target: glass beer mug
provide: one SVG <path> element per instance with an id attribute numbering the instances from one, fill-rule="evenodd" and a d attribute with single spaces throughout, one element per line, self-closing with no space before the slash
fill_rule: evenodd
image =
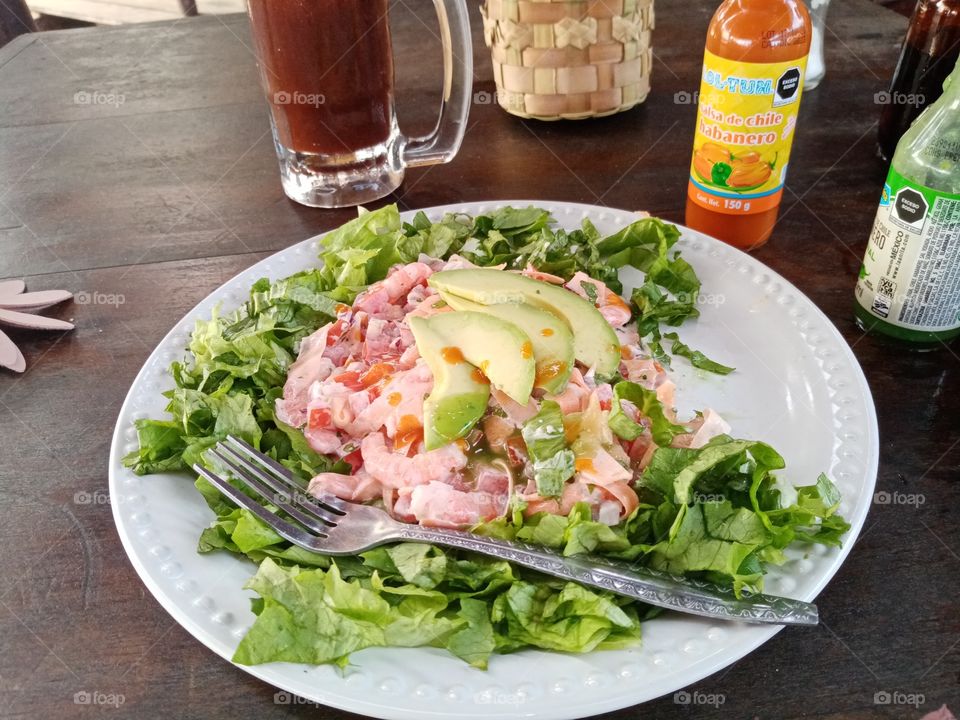
<path id="1" fill-rule="evenodd" d="M 402 183 L 405 168 L 449 162 L 459 149 L 466 125 L 472 87 L 472 50 L 466 0 L 434 0 L 440 23 L 444 65 L 442 101 L 439 120 L 430 136 L 408 139 L 399 130 L 394 109 L 394 69 L 388 17 L 388 0 L 248 0 L 253 38 L 267 100 L 284 191 L 289 198 L 307 206 L 333 208 L 360 204 L 388 195 Z"/>

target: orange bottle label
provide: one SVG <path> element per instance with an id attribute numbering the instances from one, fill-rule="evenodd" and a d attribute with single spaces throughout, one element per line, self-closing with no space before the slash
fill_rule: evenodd
<path id="1" fill-rule="evenodd" d="M 707 50 L 704 60 L 688 194 L 695 203 L 709 210 L 736 215 L 759 213 L 778 206 L 781 199 L 802 91 L 806 57 L 780 63 L 745 63 L 718 57 Z"/>

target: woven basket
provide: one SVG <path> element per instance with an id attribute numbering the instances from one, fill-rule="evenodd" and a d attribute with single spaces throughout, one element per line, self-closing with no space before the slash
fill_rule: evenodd
<path id="1" fill-rule="evenodd" d="M 653 0 L 486 0 L 481 8 L 486 45 L 491 48 L 498 103 L 508 112 L 522 117 L 545 120 L 580 119 L 608 115 L 628 109 L 643 101 L 649 92 L 652 63 L 651 34 L 654 24 Z"/>

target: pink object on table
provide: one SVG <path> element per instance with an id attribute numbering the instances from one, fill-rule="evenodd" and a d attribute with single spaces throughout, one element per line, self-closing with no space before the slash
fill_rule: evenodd
<path id="1" fill-rule="evenodd" d="M 43 330 L 70 330 L 75 326 L 67 321 L 31 314 L 50 306 L 72 298 L 72 293 L 61 290 L 53 290 L 25 293 L 26 286 L 22 280 L 2 280 L 0 284 L 0 325 L 7 325 L 20 328 Z M 0 330 L 0 367 L 5 367 L 21 374 L 26 368 L 25 360 L 19 349 L 7 335 Z"/>
<path id="2" fill-rule="evenodd" d="M 920 720 L 958 720 L 945 704 L 936 710 L 923 716 Z"/>

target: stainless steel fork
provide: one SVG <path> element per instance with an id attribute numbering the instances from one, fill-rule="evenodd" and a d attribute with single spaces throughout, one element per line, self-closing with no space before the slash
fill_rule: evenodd
<path id="1" fill-rule="evenodd" d="M 379 508 L 344 501 L 329 495 L 314 497 L 284 466 L 237 438 L 231 436 L 209 451 L 233 477 L 287 516 L 281 517 L 207 468 L 195 464 L 194 469 L 238 505 L 247 509 L 287 540 L 309 551 L 327 555 L 353 555 L 390 542 L 407 541 L 429 543 L 493 556 L 549 575 L 617 593 L 656 606 L 694 615 L 753 623 L 815 625 L 819 622 L 816 605 L 796 600 L 762 594 L 753 594 L 737 598 L 731 589 L 703 581 L 680 577 L 603 557 L 584 555 L 565 557 L 546 548 L 453 530 L 429 528 L 397 521 Z"/>

